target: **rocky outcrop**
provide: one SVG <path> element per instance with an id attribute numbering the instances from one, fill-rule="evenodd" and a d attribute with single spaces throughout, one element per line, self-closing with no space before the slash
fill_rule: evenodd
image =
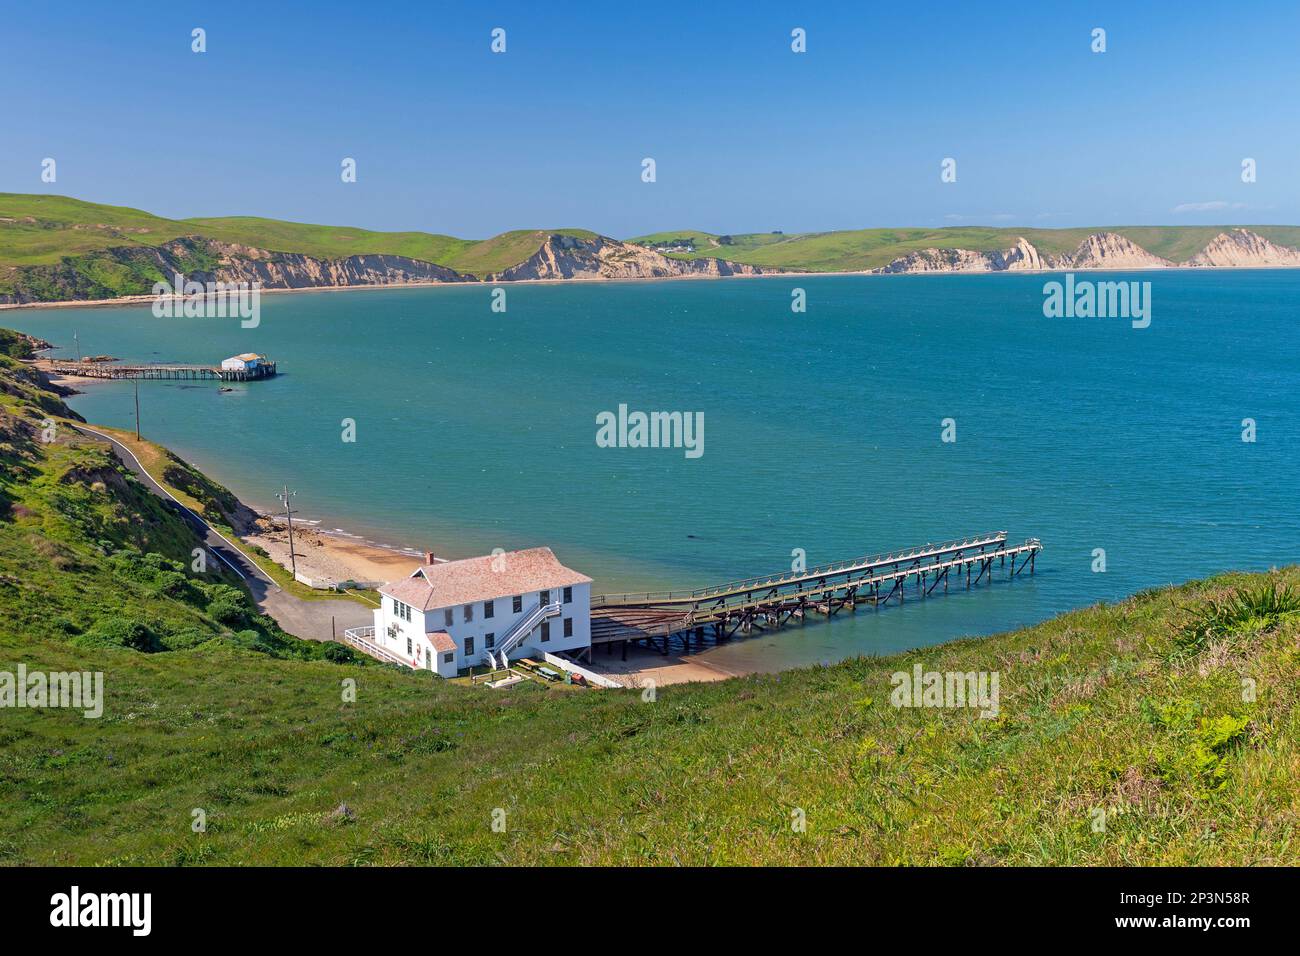
<path id="1" fill-rule="evenodd" d="M 283 253 L 216 241 L 207 241 L 208 248 L 217 256 L 218 262 L 209 274 L 191 276 L 199 281 L 238 282 L 259 282 L 262 289 L 288 289 L 403 284 L 417 282 L 453 282 L 474 281 L 475 277 L 459 273 L 444 266 L 400 256 L 377 254 L 354 255 L 341 259 L 321 259 L 297 253 Z"/>
<path id="2" fill-rule="evenodd" d="M 0 304 L 21 304 L 29 302 L 95 300 L 151 294 L 155 282 L 173 283 L 175 275 L 198 282 L 259 282 L 262 289 L 296 289 L 436 282 L 474 282 L 475 278 L 435 264 L 400 256 L 364 253 L 339 259 L 322 259 L 296 253 L 284 253 L 196 237 L 179 238 L 156 247 L 142 246 L 115 247 L 75 257 L 65 257 L 56 265 L 19 267 L 4 278 L 13 291 L 0 295 Z M 114 276 L 117 284 L 108 286 L 99 277 Z"/>
<path id="3" fill-rule="evenodd" d="M 1249 267 L 1300 267 L 1300 250 L 1281 246 L 1249 230 L 1238 228 L 1218 235 L 1202 250 L 1184 264 L 1190 267 L 1236 268 Z"/>
<path id="4" fill-rule="evenodd" d="M 1032 271 L 1046 268 L 1038 251 L 1027 239 L 1020 236 L 1012 247 L 1004 251 L 981 252 L 952 248 L 928 248 L 907 254 L 874 271 L 881 274 L 1016 271 Z"/>
<path id="5" fill-rule="evenodd" d="M 927 248 L 909 253 L 874 271 L 884 274 L 912 274 L 962 272 L 980 272 L 997 271 L 1001 266 L 994 263 L 1001 260 L 1000 253 L 985 253 L 953 248 Z"/>
<path id="6" fill-rule="evenodd" d="M 0 304 L 109 299 L 151 293 L 155 281 L 172 285 L 178 273 L 188 282 L 256 283 L 269 290 L 477 281 L 477 277 L 429 262 L 394 255 L 360 254 L 338 259 L 324 259 L 196 237 L 180 238 L 156 247 L 120 247 L 62 260 L 58 265 L 22 267 L 5 277 L 13 292 L 0 294 Z M 626 278 L 757 275 L 765 270 L 709 257 L 686 261 L 669 258 L 642 247 L 603 237 L 583 238 L 557 234 L 546 237 L 537 252 L 520 264 L 488 278 L 492 281 L 539 279 Z M 94 277 L 104 275 L 118 276 L 119 284 L 109 287 Z"/>
<path id="7" fill-rule="evenodd" d="M 1001 256 L 1005 269 L 1009 271 L 1040 271 L 1048 267 L 1036 247 L 1023 237 L 1018 237 L 1016 243 Z"/>
<path id="8" fill-rule="evenodd" d="M 566 235 L 554 234 L 547 237 L 536 253 L 520 264 L 488 277 L 492 281 L 507 281 L 549 279 L 612 279 L 704 276 L 760 275 L 766 271 L 757 267 L 713 258 L 686 260 L 672 259 L 641 246 L 598 236 L 589 239 Z"/>
<path id="9" fill-rule="evenodd" d="M 1173 266 L 1171 262 L 1148 252 L 1125 237 L 1115 233 L 1101 232 L 1089 236 L 1071 253 L 1044 257 L 1031 242 L 1021 236 L 1008 250 L 983 252 L 951 248 L 929 248 L 909 253 L 874 271 L 880 273 L 992 272 L 1003 271 L 1045 271 L 1079 269 L 1144 269 Z"/>
<path id="10" fill-rule="evenodd" d="M 1123 236 L 1113 232 L 1100 232 L 1089 236 L 1081 242 L 1073 255 L 1058 257 L 1054 268 L 1063 269 L 1145 269 L 1171 267 L 1173 263 L 1149 252 Z"/>

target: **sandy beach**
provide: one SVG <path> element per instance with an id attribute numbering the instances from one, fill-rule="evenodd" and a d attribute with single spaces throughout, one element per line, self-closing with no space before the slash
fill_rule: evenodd
<path id="1" fill-rule="evenodd" d="M 633 688 L 663 686 L 693 682 L 714 682 L 742 675 L 711 665 L 706 658 L 695 655 L 687 656 L 676 654 L 663 655 L 657 651 L 629 644 L 626 661 L 622 660 L 622 650 L 616 645 L 610 645 L 612 653 L 599 646 L 592 648 L 592 662 L 583 666 Z"/>
<path id="2" fill-rule="evenodd" d="M 349 580 L 364 583 L 381 583 L 404 578 L 422 564 L 422 557 L 415 554 L 384 548 L 350 537 L 323 532 L 295 523 L 294 544 L 298 573 L 311 579 L 336 583 Z M 278 563 L 288 569 L 290 565 L 287 527 L 264 518 L 257 533 L 245 535 L 243 539 L 251 545 L 260 546 Z"/>

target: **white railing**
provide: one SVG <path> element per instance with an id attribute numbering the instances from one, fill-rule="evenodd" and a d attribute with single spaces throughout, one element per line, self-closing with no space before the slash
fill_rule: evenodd
<path id="1" fill-rule="evenodd" d="M 343 633 L 343 642 L 362 651 L 370 656 L 385 662 L 399 664 L 411 668 L 410 662 L 401 658 L 379 646 L 374 640 L 376 630 L 374 626 L 365 626 L 346 629 Z"/>
<path id="2" fill-rule="evenodd" d="M 572 673 L 580 674 L 584 679 L 597 686 L 608 688 L 622 689 L 623 685 L 613 679 L 597 673 L 559 656 L 543 651 L 543 657 L 546 662 L 552 664 Z"/>

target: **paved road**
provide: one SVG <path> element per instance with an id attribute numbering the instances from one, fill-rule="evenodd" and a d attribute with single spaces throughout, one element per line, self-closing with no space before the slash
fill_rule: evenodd
<path id="1" fill-rule="evenodd" d="M 108 443 L 118 458 L 147 488 L 180 514 L 204 542 L 209 552 L 242 579 L 249 589 L 259 609 L 273 617 L 284 631 L 304 639 L 329 640 L 333 632 L 340 634 L 346 628 L 373 624 L 373 615 L 370 609 L 353 601 L 332 599 L 304 600 L 286 592 L 232 542 L 216 531 L 201 517 L 185 506 L 149 474 L 130 450 L 110 435 L 87 425 L 77 424 L 74 428 Z"/>

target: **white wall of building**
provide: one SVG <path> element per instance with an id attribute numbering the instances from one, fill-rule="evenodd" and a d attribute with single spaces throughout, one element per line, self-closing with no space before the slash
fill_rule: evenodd
<path id="1" fill-rule="evenodd" d="M 520 612 L 513 612 L 513 594 L 492 600 L 492 616 L 488 618 L 484 602 L 423 611 L 411 607 L 409 622 L 397 614 L 393 598 L 382 594 L 382 607 L 375 610 L 375 641 L 386 650 L 416 664 L 419 668 L 436 670 L 443 676 L 454 676 L 458 670 L 487 664 L 487 635 L 492 634 L 495 648 L 518 620 L 532 611 L 541 601 L 541 591 L 521 594 Z M 590 646 L 590 584 L 583 583 L 570 586 L 570 600 L 562 605 L 561 613 L 547 621 L 548 640 L 542 640 L 542 628 L 538 627 L 511 652 L 512 659 L 536 654 L 578 650 Z M 426 650 L 431 644 L 426 634 L 444 630 L 456 644 L 454 664 L 445 662 L 443 654 L 433 650 L 433 667 L 426 665 Z M 563 587 L 550 592 L 550 603 L 563 599 Z M 564 636 L 565 619 L 571 620 L 571 636 Z M 466 620 L 466 607 L 471 609 L 470 620 Z M 451 624 L 447 623 L 447 611 L 451 613 Z"/>

